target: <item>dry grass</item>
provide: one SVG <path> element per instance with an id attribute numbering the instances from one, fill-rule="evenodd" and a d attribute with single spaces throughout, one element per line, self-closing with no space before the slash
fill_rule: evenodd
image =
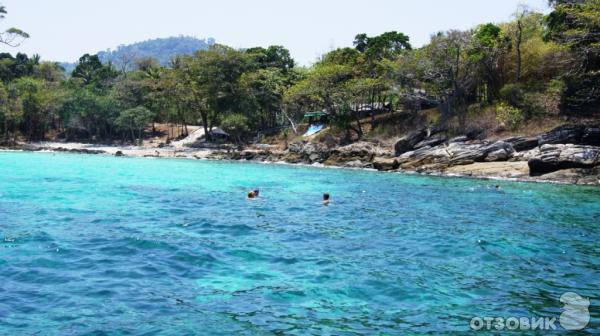
<path id="1" fill-rule="evenodd" d="M 457 117 L 450 118 L 447 122 L 448 136 L 462 135 L 471 130 L 479 130 L 483 131 L 480 137 L 495 140 L 516 136 L 535 136 L 541 134 L 561 125 L 570 123 L 599 124 L 598 118 L 577 118 L 552 115 L 535 118 L 522 122 L 515 130 L 505 126 L 497 119 L 495 109 L 491 107 L 474 110 L 465 120 L 464 125 L 461 125 Z M 437 124 L 441 118 L 440 109 L 434 108 L 415 113 L 401 112 L 388 113 L 375 116 L 374 128 L 370 116 L 361 120 L 361 125 L 364 133 L 363 140 L 374 141 L 384 144 L 392 144 L 400 137 L 409 132 L 424 126 Z M 304 138 L 302 134 L 306 131 L 308 124 L 298 125 L 298 135 L 296 135 L 288 128 L 287 137 L 288 144 L 305 141 L 318 142 L 331 146 L 341 144 L 345 134 L 344 130 L 333 127 L 329 127 L 313 136 Z M 282 131 L 278 133 L 263 139 L 262 143 L 281 145 L 286 141 Z M 352 140 L 357 140 L 355 133 Z"/>
<path id="2" fill-rule="evenodd" d="M 144 132 L 147 136 L 144 141 L 155 143 L 166 142 L 167 139 L 174 140 L 178 138 L 184 137 L 184 129 L 180 126 L 173 124 L 154 123 L 154 127 L 156 131 L 155 135 L 153 137 L 152 134 L 153 128 L 151 123 L 145 127 Z M 200 128 L 200 126 L 188 125 L 187 128 L 189 134 L 190 134 Z"/>

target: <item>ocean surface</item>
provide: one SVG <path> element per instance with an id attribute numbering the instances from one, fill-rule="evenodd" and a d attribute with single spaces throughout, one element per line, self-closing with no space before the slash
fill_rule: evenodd
<path id="1" fill-rule="evenodd" d="M 191 160 L 130 158 L 69 154 L 0 152 L 0 335 L 273 335 L 393 335 L 468 332 L 473 317 L 559 317 L 564 308 L 559 299 L 564 292 L 574 292 L 591 300 L 591 322 L 583 333 L 599 333 L 600 253 L 600 188 L 560 185 L 417 176 L 354 170 Z M 261 189 L 261 198 L 247 201 L 245 194 L 254 187 Z M 332 203 L 326 207 L 320 202 L 323 191 L 331 194 Z"/>

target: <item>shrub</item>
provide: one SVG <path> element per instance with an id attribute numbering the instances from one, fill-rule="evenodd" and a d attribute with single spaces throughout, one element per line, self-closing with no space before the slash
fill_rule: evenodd
<path id="1" fill-rule="evenodd" d="M 523 122 L 524 118 L 522 111 L 518 108 L 512 106 L 505 103 L 501 103 L 496 106 L 496 116 L 497 120 L 505 124 L 513 130 L 517 129 L 522 122 Z"/>
<path id="2" fill-rule="evenodd" d="M 501 98 L 505 101 L 512 106 L 517 108 L 521 108 L 525 99 L 525 94 L 522 85 L 518 84 L 508 84 L 503 86 L 500 92 Z"/>
<path id="3" fill-rule="evenodd" d="M 523 107 L 528 117 L 536 116 L 557 115 L 560 113 L 560 104 L 565 85 L 561 80 L 551 80 L 544 92 L 534 92 L 526 94 L 525 97 Z"/>

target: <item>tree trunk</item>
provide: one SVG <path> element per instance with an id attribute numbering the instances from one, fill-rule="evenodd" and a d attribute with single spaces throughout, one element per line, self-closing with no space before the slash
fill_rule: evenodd
<path id="1" fill-rule="evenodd" d="M 295 135 L 299 135 L 298 134 L 296 126 L 293 121 L 288 115 L 285 111 L 286 110 L 282 110 L 283 114 L 285 117 L 290 123 L 290 125 L 291 125 Z"/>
<path id="2" fill-rule="evenodd" d="M 516 51 L 517 61 L 516 78 L 516 82 L 520 82 L 521 74 L 521 62 L 522 64 L 521 55 L 522 31 L 523 28 L 521 19 L 519 19 L 517 23 L 518 33 L 517 31 Z"/>
<path id="3" fill-rule="evenodd" d="M 208 117 L 207 113 L 203 112 L 202 111 L 201 116 L 202 122 L 204 130 L 205 137 L 207 141 L 212 141 L 212 138 L 209 131 L 208 121 Z"/>
<path id="4" fill-rule="evenodd" d="M 358 139 L 361 139 L 363 134 L 362 126 L 361 126 L 359 113 L 358 111 L 354 113 L 355 118 L 357 125 L 357 133 Z"/>

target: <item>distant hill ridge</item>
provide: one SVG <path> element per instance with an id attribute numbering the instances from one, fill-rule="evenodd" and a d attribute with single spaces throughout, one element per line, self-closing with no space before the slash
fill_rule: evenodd
<path id="1" fill-rule="evenodd" d="M 105 51 L 101 51 L 97 53 L 100 59 L 104 63 L 110 62 L 118 69 L 132 70 L 135 65 L 135 60 L 147 57 L 152 57 L 158 60 L 161 65 L 166 66 L 175 55 L 188 55 L 193 53 L 198 50 L 208 49 L 212 45 L 216 43 L 214 38 L 199 39 L 195 37 L 182 35 L 177 37 L 157 38 L 126 45 L 120 45 L 114 50 L 109 49 Z M 69 73 L 74 69 L 77 63 L 67 63 L 60 63 Z"/>

